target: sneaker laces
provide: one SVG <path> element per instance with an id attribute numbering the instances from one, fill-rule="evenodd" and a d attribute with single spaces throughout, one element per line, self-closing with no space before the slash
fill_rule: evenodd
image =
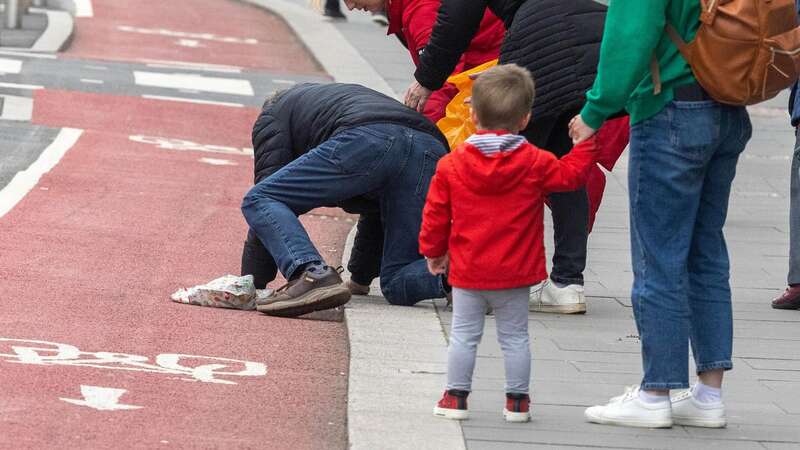
<path id="1" fill-rule="evenodd" d="M 632 399 L 638 397 L 638 394 L 640 387 L 639 385 L 633 385 L 629 386 L 626 386 L 623 394 L 612 398 L 609 401 L 609 403 L 615 403 Z"/>

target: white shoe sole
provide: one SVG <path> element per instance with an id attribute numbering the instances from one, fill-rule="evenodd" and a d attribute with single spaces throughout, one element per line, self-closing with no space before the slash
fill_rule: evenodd
<path id="1" fill-rule="evenodd" d="M 530 412 L 511 412 L 506 409 L 503 410 L 503 415 L 506 421 L 509 422 L 519 423 L 528 422 L 531 420 Z"/>
<path id="2" fill-rule="evenodd" d="M 436 416 L 453 420 L 464 420 L 468 419 L 468 411 L 464 410 L 457 410 L 441 408 L 435 406 L 432 413 Z"/>
<path id="3" fill-rule="evenodd" d="M 594 423 L 608 425 L 613 425 L 644 428 L 670 428 L 674 425 L 672 420 L 647 421 L 645 420 L 619 419 L 612 419 L 594 415 L 586 411 L 585 416 L 588 421 Z"/>
<path id="4" fill-rule="evenodd" d="M 533 304 L 529 305 L 529 311 L 533 312 L 567 314 L 586 314 L 586 303 L 576 303 L 578 304 L 556 305 Z"/>
<path id="5" fill-rule="evenodd" d="M 724 428 L 727 426 L 727 422 L 726 418 L 718 419 L 707 419 L 692 417 L 678 417 L 673 414 L 673 424 L 676 425 L 696 427 L 709 428 Z"/>

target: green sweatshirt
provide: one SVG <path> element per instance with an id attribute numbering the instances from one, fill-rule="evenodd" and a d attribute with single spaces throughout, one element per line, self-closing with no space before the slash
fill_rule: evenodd
<path id="1" fill-rule="evenodd" d="M 666 21 L 673 25 L 687 43 L 693 39 L 699 26 L 700 0 L 612 0 L 608 9 L 597 74 L 593 87 L 587 94 L 587 101 L 581 113 L 584 123 L 597 130 L 608 117 L 624 109 L 628 111 L 634 124 L 653 116 L 661 111 L 668 102 L 672 101 L 674 87 L 694 82 L 691 69 L 665 32 Z M 658 58 L 663 91 L 656 97 L 650 69 L 650 64 L 654 51 Z"/>

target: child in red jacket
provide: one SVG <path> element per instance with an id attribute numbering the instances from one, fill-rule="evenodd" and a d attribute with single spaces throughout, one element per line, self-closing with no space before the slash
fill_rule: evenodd
<path id="1" fill-rule="evenodd" d="M 499 342 L 504 354 L 506 373 L 506 405 L 503 416 L 510 422 L 530 421 L 529 402 L 529 386 L 531 359 L 528 332 L 528 309 L 529 287 L 547 278 L 543 239 L 543 208 L 545 196 L 552 192 L 575 190 L 584 183 L 589 169 L 595 162 L 595 140 L 585 141 L 559 160 L 551 153 L 535 147 L 518 134 L 529 122 L 534 95 L 534 83 L 527 70 L 513 64 L 497 66 L 481 74 L 474 84 L 472 98 L 472 117 L 479 131 L 453 152 L 440 159 L 428 193 L 420 235 L 420 252 L 427 258 L 429 270 L 435 274 L 447 273 L 449 284 L 453 286 L 453 319 L 448 352 L 448 383 L 445 393 L 434 409 L 434 414 L 453 419 L 467 419 L 467 396 L 470 391 L 477 347 L 482 335 L 484 318 L 487 306 L 494 308 Z"/>

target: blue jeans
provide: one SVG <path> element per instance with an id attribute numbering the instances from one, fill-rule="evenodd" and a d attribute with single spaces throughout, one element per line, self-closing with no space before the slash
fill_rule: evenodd
<path id="1" fill-rule="evenodd" d="M 688 348 L 690 341 L 698 372 L 720 369 L 731 369 L 732 339 L 733 329 L 729 280 L 729 259 L 722 229 L 726 219 L 730 191 L 739 155 L 744 149 L 753 131 L 745 108 L 727 106 L 711 101 L 686 102 L 673 101 L 657 115 L 633 126 L 631 132 L 629 171 L 630 226 L 633 273 L 632 303 L 641 341 L 644 375 L 641 388 L 647 390 L 688 388 Z"/>
<path id="2" fill-rule="evenodd" d="M 305 263 L 323 260 L 297 217 L 317 207 L 334 205 L 355 197 L 373 198 L 379 205 L 384 231 L 384 245 L 380 277 L 382 293 L 390 303 L 410 306 L 421 300 L 445 296 L 442 279 L 429 273 L 425 261 L 418 252 L 418 240 L 422 211 L 430 182 L 438 160 L 447 153 L 444 146 L 429 134 L 394 124 L 373 124 L 343 130 L 254 186 L 243 199 L 242 210 L 246 221 L 273 257 L 282 274 L 288 279 Z"/>
<path id="3" fill-rule="evenodd" d="M 789 234 L 790 238 L 788 284 L 793 285 L 800 284 L 800 132 L 796 131 L 796 141 L 791 165 L 790 184 L 790 223 Z"/>

